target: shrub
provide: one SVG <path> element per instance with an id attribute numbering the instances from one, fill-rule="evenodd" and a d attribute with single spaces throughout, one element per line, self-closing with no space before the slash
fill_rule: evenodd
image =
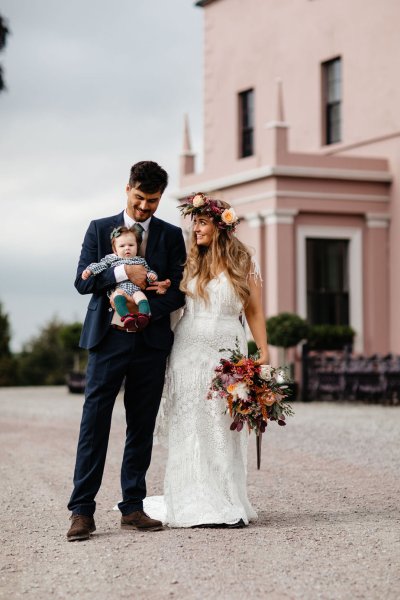
<path id="1" fill-rule="evenodd" d="M 257 350 L 258 350 L 257 345 L 254 340 L 249 340 L 248 343 L 248 355 L 250 356 L 256 354 Z"/>
<path id="2" fill-rule="evenodd" d="M 309 327 L 305 320 L 295 314 L 287 312 L 283 312 L 275 316 L 271 317 L 267 319 L 267 326 L 268 340 L 269 344 L 278 347 L 289 348 L 297 345 L 297 344 L 308 336 Z"/>
<path id="3" fill-rule="evenodd" d="M 327 324 L 323 325 L 314 325 L 310 327 L 308 338 L 308 346 L 310 349 L 337 350 L 343 349 L 347 345 L 352 345 L 355 332 L 350 326 L 344 325 L 330 325 Z"/>

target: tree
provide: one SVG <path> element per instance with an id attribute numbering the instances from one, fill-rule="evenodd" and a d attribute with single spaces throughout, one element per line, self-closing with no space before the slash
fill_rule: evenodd
<path id="1" fill-rule="evenodd" d="M 0 50 L 1 52 L 4 48 L 6 44 L 7 37 L 10 32 L 6 25 L 5 21 L 1 15 L 0 16 Z M 0 65 L 0 92 L 5 89 L 5 84 L 3 76 L 3 72 L 2 65 Z"/>
<path id="2" fill-rule="evenodd" d="M 73 357 L 73 364 L 70 364 L 74 372 L 81 372 L 82 368 L 86 368 L 86 364 L 87 352 L 79 347 L 79 341 L 82 329 L 82 325 L 79 321 L 75 323 L 64 325 L 60 332 L 60 335 L 62 343 L 66 352 Z"/>
<path id="3" fill-rule="evenodd" d="M 10 343 L 10 328 L 8 316 L 3 310 L 2 304 L 0 302 L 0 386 L 7 386 L 15 384 L 17 375 L 16 374 L 16 366 L 14 358 L 12 356 L 9 345 Z"/>
<path id="4" fill-rule="evenodd" d="M 81 328 L 81 324 L 77 323 L 70 325 L 61 322 L 54 318 L 46 325 L 42 329 L 38 336 L 31 339 L 24 347 L 18 359 L 19 367 L 19 384 L 24 385 L 57 385 L 65 383 L 66 374 L 73 369 L 74 354 L 80 351 L 77 346 L 77 333 Z"/>

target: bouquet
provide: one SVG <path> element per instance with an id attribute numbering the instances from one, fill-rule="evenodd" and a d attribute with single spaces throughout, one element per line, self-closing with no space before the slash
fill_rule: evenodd
<path id="1" fill-rule="evenodd" d="M 265 431 L 268 421 L 275 421 L 281 426 L 286 425 L 286 416 L 292 416 L 294 413 L 290 405 L 286 402 L 286 398 L 291 394 L 287 384 L 291 381 L 286 377 L 285 368 L 274 368 L 269 365 L 259 365 L 255 363 L 257 355 L 246 357 L 240 351 L 237 340 L 235 350 L 221 348 L 220 352 L 230 352 L 230 358 L 221 358 L 219 364 L 215 369 L 215 374 L 212 380 L 208 394 L 208 399 L 222 398 L 226 404 L 225 412 L 229 412 L 233 420 L 229 429 L 241 431 L 246 424 L 250 432 L 254 430 L 258 437 Z"/>

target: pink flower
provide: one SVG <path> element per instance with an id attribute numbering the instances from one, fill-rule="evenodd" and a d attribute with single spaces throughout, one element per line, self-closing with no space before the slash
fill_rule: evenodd
<path id="1" fill-rule="evenodd" d="M 221 383 L 226 387 L 236 382 L 235 378 L 230 374 L 228 374 L 222 373 L 220 377 Z"/>

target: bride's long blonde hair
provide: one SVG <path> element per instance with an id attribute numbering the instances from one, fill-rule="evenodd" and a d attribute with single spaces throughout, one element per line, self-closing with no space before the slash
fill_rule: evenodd
<path id="1" fill-rule="evenodd" d="M 203 246 L 196 243 L 196 234 L 192 231 L 189 249 L 180 288 L 186 294 L 193 297 L 193 293 L 188 288 L 188 282 L 196 276 L 195 294 L 207 302 L 209 298 L 206 287 L 209 282 L 217 276 L 219 271 L 224 270 L 233 288 L 244 306 L 246 306 L 250 295 L 248 278 L 251 265 L 251 254 L 247 247 L 232 233 L 218 227 L 213 219 L 211 219 L 214 229 L 210 246 Z M 220 205 L 226 208 L 230 208 L 229 204 L 219 200 Z"/>

